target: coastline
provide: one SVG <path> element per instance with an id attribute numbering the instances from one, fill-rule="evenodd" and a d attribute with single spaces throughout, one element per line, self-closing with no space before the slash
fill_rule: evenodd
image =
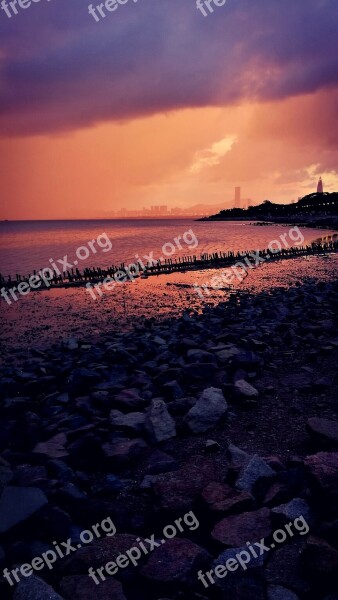
<path id="1" fill-rule="evenodd" d="M 265 222 L 271 224 L 292 226 L 297 225 L 297 226 L 316 229 L 327 229 L 332 230 L 336 233 L 338 230 L 338 217 L 316 217 L 303 215 L 302 218 L 278 217 L 270 217 L 267 215 L 261 215 L 256 217 L 242 216 L 237 218 L 233 217 L 225 217 L 215 216 L 205 217 L 195 220 L 201 222 L 213 221 L 217 222 L 238 221 L 246 221 L 255 223 L 260 222 Z"/>

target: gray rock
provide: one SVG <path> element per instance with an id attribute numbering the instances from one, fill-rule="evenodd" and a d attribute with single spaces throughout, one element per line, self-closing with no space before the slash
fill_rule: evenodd
<path id="1" fill-rule="evenodd" d="M 116 441 L 115 443 L 107 443 L 103 444 L 102 448 L 105 458 L 115 466 L 120 468 L 126 464 L 138 461 L 143 455 L 145 451 L 148 447 L 144 440 L 136 438 L 132 440 L 125 439 Z"/>
<path id="2" fill-rule="evenodd" d="M 259 394 L 258 390 L 246 381 L 243 379 L 241 379 L 235 382 L 235 391 L 237 395 L 241 397 L 252 398 L 257 397 Z"/>
<path id="3" fill-rule="evenodd" d="M 14 593 L 13 600 L 65 600 L 61 596 L 54 591 L 54 589 L 37 576 L 31 574 L 27 579 L 23 579 L 17 586 Z"/>
<path id="4" fill-rule="evenodd" d="M 299 517 L 304 517 L 305 521 L 308 523 L 312 521 L 312 513 L 308 504 L 306 501 L 300 498 L 295 498 L 289 502 L 276 507 L 272 509 L 272 513 L 278 516 L 284 517 L 288 520 L 294 520 Z"/>
<path id="5" fill-rule="evenodd" d="M 254 456 L 249 462 L 243 469 L 236 483 L 236 487 L 239 489 L 251 492 L 252 494 L 256 485 L 263 480 L 271 479 L 275 476 L 275 472 L 271 468 L 263 459 L 258 456 Z"/>
<path id="6" fill-rule="evenodd" d="M 144 413 L 138 412 L 133 412 L 125 414 L 117 410 L 112 410 L 110 414 L 110 420 L 111 424 L 128 430 L 134 431 L 138 433 L 144 431 L 146 418 Z"/>
<path id="7" fill-rule="evenodd" d="M 37 511 L 48 503 L 48 501 L 45 495 L 40 489 L 32 487 L 21 487 L 9 486 L 3 489 L 0 499 L 0 533 L 4 533 L 8 531 L 13 527 L 23 522 L 33 515 Z"/>
<path id="8" fill-rule="evenodd" d="M 247 453 L 238 447 L 231 443 L 229 443 L 227 450 L 227 454 L 229 458 L 231 468 L 238 470 L 244 467 L 250 462 L 251 456 Z"/>
<path id="9" fill-rule="evenodd" d="M 315 438 L 320 441 L 326 442 L 330 443 L 334 445 L 338 445 L 338 422 L 329 419 L 313 417 L 313 418 L 308 419 L 307 426 L 310 434 Z"/>
<path id="10" fill-rule="evenodd" d="M 221 350 L 217 352 L 217 357 L 220 363 L 226 363 L 235 356 L 240 354 L 240 350 L 234 346 L 230 345 L 228 345 Z"/>
<path id="11" fill-rule="evenodd" d="M 213 362 L 216 360 L 213 354 L 204 350 L 200 349 L 189 349 L 187 353 L 188 358 L 193 362 Z"/>
<path id="12" fill-rule="evenodd" d="M 195 581 L 197 569 L 207 563 L 210 557 L 206 550 L 187 539 L 181 538 L 174 538 L 176 539 L 167 540 L 151 554 L 146 566 L 141 569 L 141 574 L 145 577 L 153 582 L 159 582 L 166 584 L 178 583 L 180 585 L 185 585 L 190 584 Z"/>
<path id="13" fill-rule="evenodd" d="M 174 420 L 169 413 L 165 402 L 161 399 L 154 399 L 148 412 L 146 418 L 146 427 L 152 439 L 157 442 L 161 442 L 172 438 L 176 436 L 176 428 Z"/>
<path id="14" fill-rule="evenodd" d="M 65 448 L 67 441 L 67 436 L 63 433 L 59 433 L 52 438 L 44 442 L 41 442 L 36 445 L 33 451 L 34 453 L 41 454 L 45 455 L 51 459 L 56 459 L 66 457 L 70 454 L 68 452 Z"/>
<path id="15" fill-rule="evenodd" d="M 217 523 L 211 533 L 212 538 L 227 546 L 233 547 L 240 547 L 245 545 L 247 541 L 256 539 L 267 538 L 271 533 L 271 524 L 270 509 L 263 508 L 259 510 L 242 513 L 238 515 L 228 516 Z"/>
<path id="16" fill-rule="evenodd" d="M 272 586 L 268 586 L 267 593 L 267 600 L 299 600 L 299 596 L 290 590 L 287 589 L 281 586 L 275 585 L 270 585 Z"/>
<path id="17" fill-rule="evenodd" d="M 148 460 L 147 465 L 146 472 L 151 475 L 156 475 L 162 473 L 169 472 L 178 469 L 178 465 L 173 457 L 161 451 L 156 449 L 151 455 Z"/>
<path id="18" fill-rule="evenodd" d="M 234 559 L 237 561 L 239 557 L 243 562 L 244 568 L 240 562 L 237 571 L 243 572 L 243 571 L 260 568 L 264 566 L 265 556 L 260 554 L 260 551 L 256 552 L 257 556 L 255 557 L 248 552 L 248 548 L 245 544 L 244 546 L 235 548 L 231 548 L 222 552 L 212 564 L 211 567 L 214 571 L 217 565 L 223 565 L 226 567 L 227 560 L 231 560 L 232 565 L 235 563 L 230 559 Z M 223 579 L 216 579 L 216 585 L 219 587 L 223 587 Z M 249 553 L 250 558 L 247 563 L 247 555 L 244 553 Z"/>
<path id="19" fill-rule="evenodd" d="M 194 406 L 190 410 L 184 419 L 190 430 L 194 433 L 201 433 L 206 431 L 215 426 L 219 421 L 227 412 L 227 403 L 223 395 L 222 390 L 218 388 L 211 387 L 204 390 Z"/>

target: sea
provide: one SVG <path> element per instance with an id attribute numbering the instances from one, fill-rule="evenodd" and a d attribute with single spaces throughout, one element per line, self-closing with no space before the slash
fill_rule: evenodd
<path id="1" fill-rule="evenodd" d="M 177 318 L 184 312 L 188 313 L 200 312 L 207 307 L 229 299 L 232 294 L 253 293 L 282 286 L 299 285 L 306 280 L 325 280 L 338 273 L 338 260 L 336 255 L 324 259 L 313 257 L 266 263 L 251 271 L 244 281 L 236 281 L 215 291 L 207 285 L 213 276 L 220 274 L 217 269 L 174 273 L 117 284 L 114 288 L 94 297 L 84 287 L 31 292 L 9 305 L 1 296 L 0 308 L 2 315 L 1 350 L 14 351 L 33 346 L 42 347 L 51 343 L 74 339 L 92 340 L 109 331 L 120 331 L 147 319 Z M 181 257 L 214 253 L 220 251 L 258 251 L 280 242 L 283 235 L 285 245 L 308 244 L 320 238 L 328 238 L 335 233 L 325 230 L 276 225 L 259 226 L 249 222 L 227 222 L 195 221 L 191 219 L 165 219 L 161 220 L 90 220 L 68 221 L 0 221 L 0 273 L 4 276 L 27 275 L 50 266 L 84 268 L 134 263 L 139 260 L 145 263 L 152 259 L 177 259 Z M 206 285 L 209 291 L 202 298 L 196 292 L 196 286 Z"/>

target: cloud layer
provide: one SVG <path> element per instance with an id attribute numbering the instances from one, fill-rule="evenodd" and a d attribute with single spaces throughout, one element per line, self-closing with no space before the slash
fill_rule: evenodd
<path id="1" fill-rule="evenodd" d="M 338 57 L 336 42 L 338 27 L 338 6 L 335 0 L 229 0 L 225 6 L 216 8 L 213 14 L 205 18 L 196 10 L 194 0 L 131 0 L 98 24 L 87 14 L 87 3 L 83 0 L 42 0 L 9 20 L 0 10 L 0 135 L 24 135 L 68 131 L 108 121 L 120 121 L 185 108 L 230 105 L 243 102 L 275 101 L 338 87 Z"/>

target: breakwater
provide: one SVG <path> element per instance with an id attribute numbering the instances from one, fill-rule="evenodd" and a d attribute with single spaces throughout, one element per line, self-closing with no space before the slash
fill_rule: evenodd
<path id="1" fill-rule="evenodd" d="M 254 260 L 257 250 L 238 252 L 229 251 L 225 252 L 204 253 L 199 256 L 195 255 L 180 257 L 176 259 L 155 260 L 142 266 L 138 264 L 127 265 L 123 262 L 118 266 L 112 265 L 105 268 L 97 267 L 90 267 L 82 270 L 76 269 L 66 270 L 62 275 L 54 271 L 51 279 L 47 281 L 41 280 L 41 286 L 34 291 L 52 288 L 63 288 L 84 286 L 88 283 L 97 283 L 102 282 L 108 277 L 114 278 L 119 273 L 125 274 L 125 280 L 130 282 L 134 279 L 188 271 L 223 268 L 232 266 L 246 258 L 254 264 Z M 272 261 L 291 259 L 308 256 L 319 256 L 338 252 L 338 239 L 333 237 L 327 241 L 323 240 L 316 241 L 311 244 L 272 251 L 268 249 L 260 250 L 259 255 L 263 260 L 268 259 Z M 0 285 L 4 288 L 10 288 L 23 282 L 28 283 L 32 276 L 39 277 L 39 271 L 34 270 L 32 274 L 25 275 L 17 274 L 13 277 L 0 274 Z M 123 281 L 123 277 L 119 276 L 120 281 Z"/>

